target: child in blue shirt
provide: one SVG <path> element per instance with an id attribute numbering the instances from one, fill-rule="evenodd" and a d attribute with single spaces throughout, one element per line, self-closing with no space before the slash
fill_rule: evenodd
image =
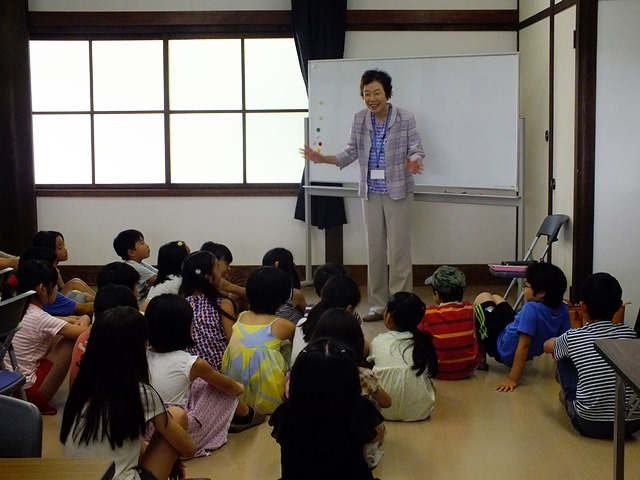
<path id="1" fill-rule="evenodd" d="M 475 299 L 474 308 L 479 345 L 480 363 L 486 365 L 486 353 L 511 369 L 508 378 L 497 384 L 496 390 L 502 392 L 512 392 L 519 384 L 526 362 L 544 353 L 544 342 L 550 338 L 558 336 L 570 329 L 569 309 L 563 301 L 563 296 L 567 286 L 566 276 L 556 265 L 541 262 L 530 265 L 525 272 L 524 290 L 525 304 L 520 312 L 516 312 L 502 297 L 486 292 L 479 294 Z"/>

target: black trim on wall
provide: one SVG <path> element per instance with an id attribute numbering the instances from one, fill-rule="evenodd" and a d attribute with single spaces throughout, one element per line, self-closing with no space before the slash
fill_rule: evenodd
<path id="1" fill-rule="evenodd" d="M 549 11 L 550 11 L 549 20 L 549 77 L 548 81 L 549 87 L 549 101 L 548 144 L 548 167 L 547 190 L 547 215 L 553 214 L 553 192 L 555 188 L 554 183 L 554 141 L 555 137 L 554 133 L 555 117 L 555 49 L 555 0 L 549 0 L 550 4 Z M 552 250 L 548 256 L 550 263 L 552 260 Z"/>
<path id="2" fill-rule="evenodd" d="M 550 0 L 551 6 L 524 20 L 519 23 L 518 30 L 521 30 L 542 20 L 552 15 L 552 13 L 555 15 L 575 5 L 580 0 L 563 0 L 554 5 L 554 0 Z"/>
<path id="3" fill-rule="evenodd" d="M 570 293 L 571 300 L 575 302 L 581 284 L 593 271 L 594 237 L 595 179 L 596 91 L 598 0 L 580 0 L 577 5 L 576 18 L 576 81 L 575 174 L 573 228 L 573 286 Z"/>
<path id="4" fill-rule="evenodd" d="M 30 33 L 35 36 L 53 34 L 119 36 L 126 34 L 134 35 L 160 33 L 232 33 L 243 32 L 292 34 L 291 12 L 287 10 L 275 11 L 216 11 L 194 12 L 29 12 L 28 19 Z M 347 12 L 347 30 L 358 31 L 516 31 L 518 27 L 518 10 L 352 10 Z"/>

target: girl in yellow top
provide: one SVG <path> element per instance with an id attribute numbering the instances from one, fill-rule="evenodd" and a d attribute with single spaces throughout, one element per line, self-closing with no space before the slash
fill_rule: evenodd
<path id="1" fill-rule="evenodd" d="M 295 324 L 276 316 L 275 311 L 289 298 L 290 282 L 286 274 L 279 269 L 272 267 L 260 267 L 252 272 L 246 283 L 246 295 L 250 305 L 250 310 L 242 313 L 233 327 L 230 341 L 222 359 L 222 372 L 246 386 L 241 400 L 263 414 L 270 414 L 285 400 L 285 376 L 289 366 L 280 351 L 281 340 L 292 340 L 295 330 Z"/>

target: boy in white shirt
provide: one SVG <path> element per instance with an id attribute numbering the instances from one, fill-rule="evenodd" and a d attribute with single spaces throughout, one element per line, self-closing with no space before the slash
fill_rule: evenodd
<path id="1" fill-rule="evenodd" d="M 113 241 L 114 249 L 124 262 L 132 266 L 140 275 L 137 285 L 138 294 L 137 298 L 138 304 L 142 306 L 145 301 L 150 288 L 156 282 L 158 269 L 143 261 L 150 256 L 150 247 L 145 241 L 143 234 L 139 231 L 132 229 L 120 232 Z"/>

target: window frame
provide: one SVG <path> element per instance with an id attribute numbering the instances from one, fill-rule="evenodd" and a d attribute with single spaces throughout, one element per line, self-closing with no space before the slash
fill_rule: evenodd
<path id="1" fill-rule="evenodd" d="M 101 13 L 79 12 L 29 12 L 30 40 L 58 41 L 71 40 L 162 40 L 164 55 L 168 55 L 168 40 L 199 39 L 239 39 L 294 38 L 289 11 L 239 12 L 107 12 Z M 165 154 L 165 182 L 150 184 L 98 184 L 66 185 L 36 184 L 36 197 L 174 197 L 231 196 L 297 196 L 301 183 L 290 183 L 176 184 L 170 183 L 170 158 Z M 268 112 L 301 112 L 307 110 L 295 109 L 281 109 Z M 164 116 L 170 115 L 167 98 L 165 98 Z M 243 182 L 246 182 L 246 163 L 243 161 Z M 257 111 L 244 108 L 241 113 L 246 115 Z M 94 155 L 92 151 L 92 171 L 94 171 Z M 165 76 L 169 74 L 165 59 Z M 247 125 L 243 121 L 243 137 Z M 165 77 L 165 96 L 167 82 Z"/>

